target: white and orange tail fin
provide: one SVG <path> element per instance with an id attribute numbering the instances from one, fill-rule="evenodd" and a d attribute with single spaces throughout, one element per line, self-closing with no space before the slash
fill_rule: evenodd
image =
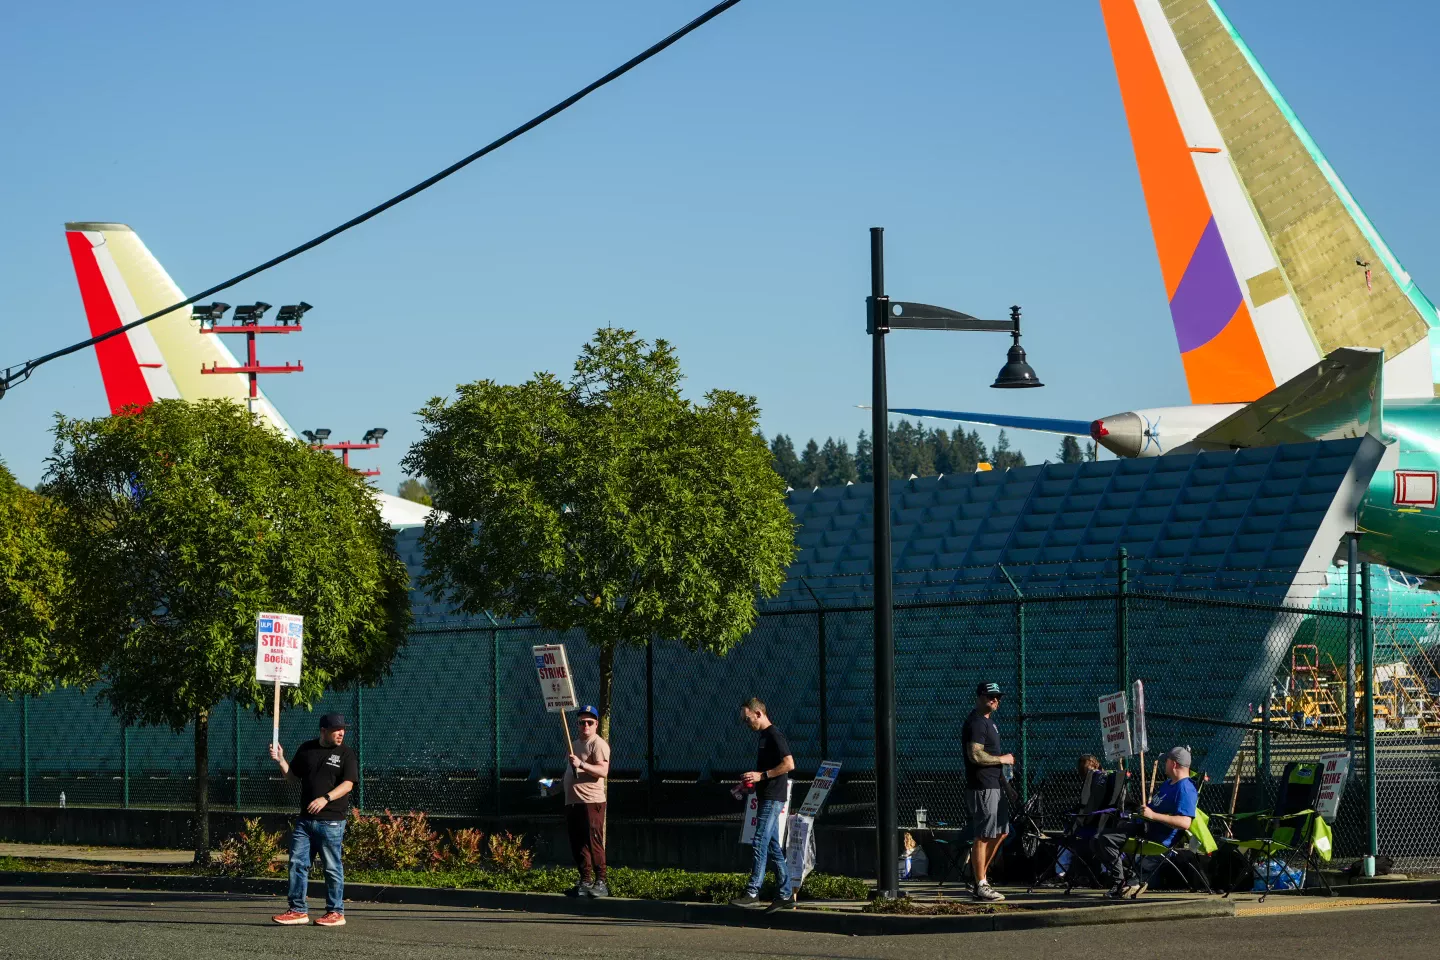
<path id="1" fill-rule="evenodd" d="M 239 365 L 219 335 L 202 333 L 187 306 L 97 345 L 96 351 L 111 413 L 133 404 L 142 406 L 161 398 L 193 400 L 224 397 L 244 403 L 249 393 L 248 379 L 243 374 L 201 374 L 201 367 L 234 367 Z M 66 223 L 67 240 L 92 335 L 98 335 L 186 299 L 182 292 L 132 229 L 121 223 Z M 289 437 L 296 434 L 262 392 L 255 405 L 256 411 Z"/>
<path id="2" fill-rule="evenodd" d="M 1385 350 L 1384 390 L 1387 397 L 1430 397 L 1437 394 L 1431 340 L 1440 345 L 1436 309 L 1401 266 L 1214 0 L 1100 0 L 1192 401 L 1196 403 L 1250 402 L 1297 375 L 1337 349 L 1360 346 Z"/>

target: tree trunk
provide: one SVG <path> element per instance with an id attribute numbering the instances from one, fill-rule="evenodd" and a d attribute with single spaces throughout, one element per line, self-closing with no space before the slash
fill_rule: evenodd
<path id="1" fill-rule="evenodd" d="M 614 645 L 609 643 L 599 646 L 599 697 L 598 708 L 600 713 L 599 728 L 599 735 L 608 742 L 610 738 L 612 697 L 614 670 Z"/>
<path id="2" fill-rule="evenodd" d="M 210 862 L 208 748 L 208 711 L 202 710 L 196 716 L 194 728 L 195 795 L 194 863 L 205 866 Z"/>

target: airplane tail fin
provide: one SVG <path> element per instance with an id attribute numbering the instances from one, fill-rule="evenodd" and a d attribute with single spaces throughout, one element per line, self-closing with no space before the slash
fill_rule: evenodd
<path id="1" fill-rule="evenodd" d="M 1437 395 L 1431 341 L 1440 346 L 1436 309 L 1402 267 L 1214 0 L 1100 0 L 1190 393 L 1193 403 L 1247 402 L 1258 398 L 1343 347 L 1383 349 L 1387 397 L 1428 397 Z"/>
<path id="2" fill-rule="evenodd" d="M 243 403 L 248 395 L 248 380 L 243 374 L 201 374 L 201 366 L 233 367 L 239 365 L 219 335 L 201 333 L 186 307 L 96 345 L 96 352 L 112 414 L 131 404 L 143 406 L 157 399 L 184 399 L 229 398 Z M 98 335 L 185 299 L 185 295 L 129 226 L 111 223 L 78 222 L 65 224 L 67 240 L 92 336 Z M 296 435 L 262 391 L 255 410 L 288 436 Z"/>

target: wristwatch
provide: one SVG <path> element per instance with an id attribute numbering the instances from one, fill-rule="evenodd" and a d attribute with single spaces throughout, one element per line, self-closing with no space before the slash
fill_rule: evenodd
<path id="1" fill-rule="evenodd" d="M 768 771 L 761 771 L 761 780 L 768 780 L 769 776 Z"/>

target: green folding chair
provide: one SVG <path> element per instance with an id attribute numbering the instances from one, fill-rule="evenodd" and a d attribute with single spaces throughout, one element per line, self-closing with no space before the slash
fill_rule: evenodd
<path id="1" fill-rule="evenodd" d="M 1331 886 L 1321 867 L 1322 862 L 1329 862 L 1333 854 L 1331 829 L 1315 809 L 1322 781 L 1323 764 L 1316 762 L 1291 762 L 1282 771 L 1280 792 L 1274 809 L 1226 817 L 1216 815 L 1216 819 L 1226 821 L 1231 835 L 1219 841 L 1243 853 L 1253 879 L 1263 876 L 1258 864 L 1264 862 L 1264 890 L 1261 901 L 1268 895 L 1274 875 L 1270 865 L 1275 860 L 1301 859 L 1306 868 L 1306 880 L 1315 875 L 1327 895 L 1332 895 Z M 1225 896 L 1235 890 L 1233 881 Z"/>
<path id="2" fill-rule="evenodd" d="M 1135 859 L 1138 865 L 1142 858 L 1152 857 L 1160 860 L 1138 886 L 1130 899 L 1136 899 L 1149 888 L 1149 878 L 1167 867 L 1177 875 L 1187 888 L 1194 890 L 1198 884 L 1205 894 L 1213 893 L 1206 871 L 1202 868 L 1191 875 L 1184 869 L 1187 857 L 1209 857 L 1217 851 L 1218 845 L 1209 826 L 1209 815 L 1198 808 L 1188 830 L 1180 831 L 1170 846 L 1136 837 L 1128 841 L 1122 850 L 1125 854 Z M 1209 778 L 1199 771 L 1192 771 L 1191 778 L 1197 781 L 1197 800 Z"/>

